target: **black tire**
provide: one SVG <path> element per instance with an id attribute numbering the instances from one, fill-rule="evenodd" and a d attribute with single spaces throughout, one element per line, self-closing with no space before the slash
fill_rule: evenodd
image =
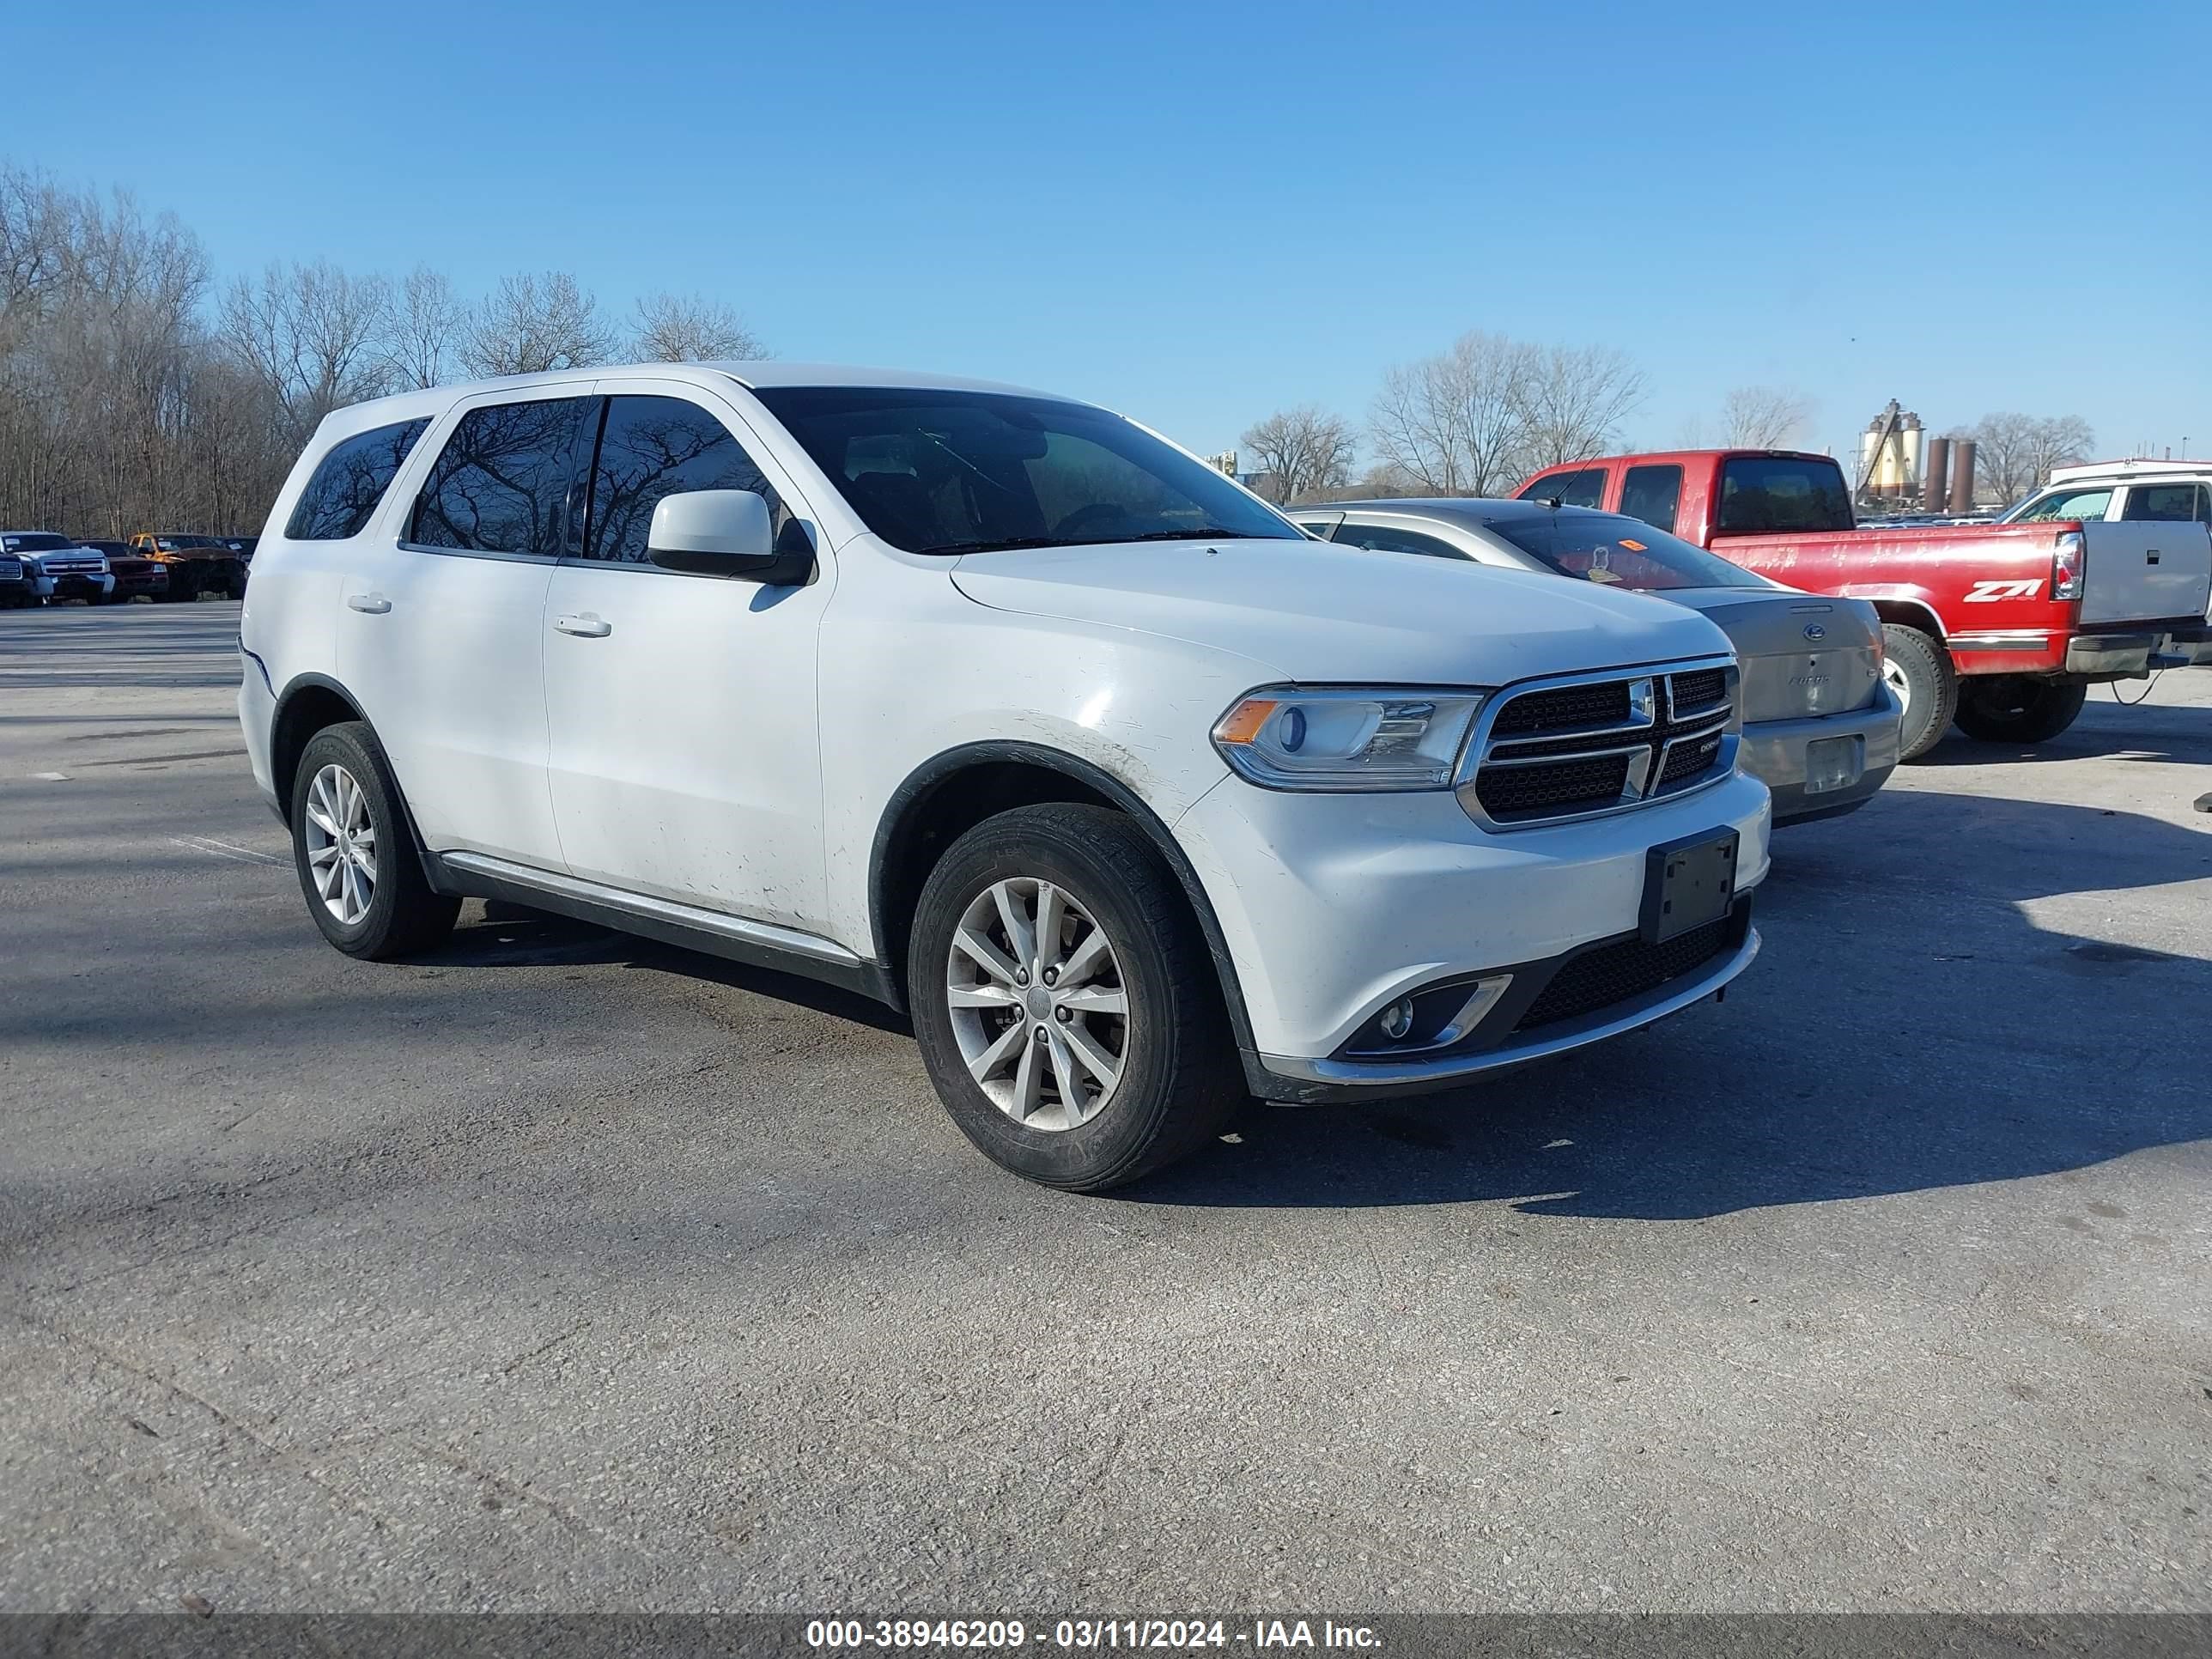
<path id="1" fill-rule="evenodd" d="M 1968 736 L 1979 741 L 2017 744 L 2042 743 L 2063 732 L 2075 722 L 2085 704 L 2087 684 L 2077 678 L 1999 675 L 1971 678 L 1961 686 L 1954 716 L 1956 725 Z"/>
<path id="2" fill-rule="evenodd" d="M 439 895 L 430 889 L 388 760 L 366 723 L 349 722 L 326 726 L 308 740 L 292 781 L 289 816 L 297 875 L 312 917 L 332 946 L 350 956 L 380 962 L 417 954 L 438 945 L 452 932 L 460 900 Z M 365 914 L 349 925 L 324 900 L 310 863 L 307 809 L 315 779 L 329 765 L 342 768 L 361 787 L 374 836 L 375 874 Z"/>
<path id="3" fill-rule="evenodd" d="M 1219 1131 L 1243 1101 L 1244 1089 L 1214 964 L 1182 890 L 1146 834 L 1127 816 L 1098 806 L 1049 803 L 1015 809 L 989 818 L 957 839 L 929 875 L 916 910 L 909 946 L 906 987 L 926 1069 L 955 1122 L 987 1156 L 1017 1175 L 1063 1190 L 1094 1193 L 1130 1182 L 1195 1150 Z M 1127 1018 L 1107 1030 L 1122 1041 L 1117 1080 L 1093 1115 L 1073 1127 L 1036 1127 L 999 1106 L 969 1072 L 950 1004 L 948 966 L 964 913 L 998 882 L 1012 878 L 1050 881 L 1092 918 L 1110 943 Z M 1030 1014 L 1012 1008 L 1013 1025 L 1030 1030 Z M 1075 945 L 1086 934 L 1079 921 L 1069 923 Z M 1057 1101 L 1060 1086 L 1055 1079 L 1040 1083 Z"/>
<path id="4" fill-rule="evenodd" d="M 1936 745 L 1952 724 L 1957 705 L 1959 680 L 1942 644 L 1918 629 L 1895 623 L 1883 624 L 1887 659 L 1903 677 L 1905 707 L 1900 728 L 1900 759 L 1908 761 L 1919 758 Z"/>

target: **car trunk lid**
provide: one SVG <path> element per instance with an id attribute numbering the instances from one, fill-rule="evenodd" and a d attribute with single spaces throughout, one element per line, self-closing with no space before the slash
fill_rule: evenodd
<path id="1" fill-rule="evenodd" d="M 1663 597 L 1698 610 L 1728 635 L 1740 659 L 1741 714 L 1746 723 L 1821 717 L 1867 706 L 1879 677 L 1878 624 L 1867 607 L 1853 601 L 1729 587 L 1668 591 Z"/>

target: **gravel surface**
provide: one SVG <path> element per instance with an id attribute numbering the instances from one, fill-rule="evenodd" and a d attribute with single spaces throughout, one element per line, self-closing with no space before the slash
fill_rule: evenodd
<path id="1" fill-rule="evenodd" d="M 2076 730 L 2030 757 L 1953 738 L 1856 817 L 1784 830 L 1760 905 L 1765 952 L 1730 994 L 1621 1043 L 1458 1095 L 1364 1110 L 1253 1110 L 1218 1149 L 1122 1196 L 1085 1200 L 1030 1188 L 981 1162 L 945 1117 L 896 1020 L 836 993 L 573 924 L 471 903 L 450 949 L 411 965 L 357 964 L 326 947 L 306 916 L 281 828 L 254 794 L 234 721 L 234 604 L 0 614 L 0 1606 L 14 1610 L 386 1608 L 1156 1611 L 1245 1609 L 2212 1609 L 2212 1100 L 2203 1061 L 2212 940 L 2212 674 L 2170 674 L 2133 708 L 2099 688 Z"/>

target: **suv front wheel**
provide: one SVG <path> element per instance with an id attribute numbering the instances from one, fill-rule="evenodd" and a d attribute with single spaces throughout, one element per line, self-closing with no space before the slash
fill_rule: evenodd
<path id="1" fill-rule="evenodd" d="M 1062 1189 L 1094 1193 L 1130 1182 L 1192 1151 L 1219 1130 L 1244 1094 L 1210 954 L 1180 888 L 1143 831 L 1125 815 L 1088 805 L 1050 804 L 1015 809 L 986 820 L 955 841 L 927 878 L 915 916 L 908 953 L 908 995 L 926 1068 L 956 1123 L 986 1155 L 1018 1175 Z"/>

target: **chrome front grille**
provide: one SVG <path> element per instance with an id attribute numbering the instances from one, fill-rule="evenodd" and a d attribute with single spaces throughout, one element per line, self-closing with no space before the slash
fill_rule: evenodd
<path id="1" fill-rule="evenodd" d="M 1537 683 L 1503 691 L 1486 709 L 1462 772 L 1458 797 L 1472 817 L 1494 829 L 1514 829 L 1620 811 L 1693 789 L 1727 775 L 1735 763 L 1738 676 L 1732 662 L 1708 660 L 1645 673 L 1612 672 Z"/>

